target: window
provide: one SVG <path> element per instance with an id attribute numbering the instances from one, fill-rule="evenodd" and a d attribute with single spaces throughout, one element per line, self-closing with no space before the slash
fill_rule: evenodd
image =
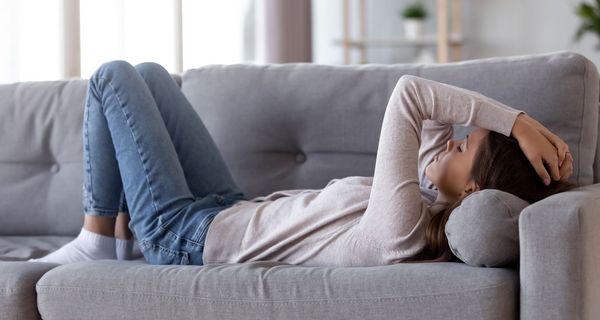
<path id="1" fill-rule="evenodd" d="M 174 1 L 154 0 L 81 0 L 80 5 L 81 50 L 81 77 L 88 78 L 103 62 L 119 59 L 126 60 L 133 64 L 149 61 L 158 62 L 171 72 L 175 72 L 176 56 L 175 12 Z"/>
<path id="2" fill-rule="evenodd" d="M 0 49 L 0 82 L 11 82 L 29 80 L 48 80 L 61 78 L 63 67 L 61 57 L 62 57 L 61 4 L 61 0 L 0 0 Z"/>
<path id="3" fill-rule="evenodd" d="M 183 69 L 195 68 L 205 64 L 224 63 L 234 63 L 253 60 L 254 54 L 254 34 L 253 21 L 254 11 L 251 0 L 227 0 L 211 1 L 183 0 Z"/>
<path id="4" fill-rule="evenodd" d="M 73 70 L 80 70 L 81 78 L 88 78 L 104 62 L 117 59 L 126 60 L 133 64 L 148 61 L 160 63 L 170 72 L 174 73 L 208 64 L 221 63 L 226 64 L 252 61 L 254 57 L 254 0 L 229 0 L 209 1 L 187 0 L 0 0 L 0 62 L 0 82 L 39 80 L 54 80 L 64 78 L 68 64 L 78 64 Z M 64 16 L 64 8 L 69 5 L 79 6 L 79 15 Z M 80 46 L 70 47 L 64 44 L 78 41 L 65 41 L 80 34 Z M 80 27 L 78 33 L 66 29 L 65 25 Z"/>

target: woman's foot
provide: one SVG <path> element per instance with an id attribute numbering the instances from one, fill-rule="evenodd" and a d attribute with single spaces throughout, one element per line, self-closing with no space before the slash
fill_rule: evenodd
<path id="1" fill-rule="evenodd" d="M 128 226 L 130 219 L 129 213 L 123 211 L 119 211 L 116 221 L 114 232 L 116 239 L 116 255 L 118 260 L 131 260 L 133 257 L 133 246 L 134 242 L 133 235 Z"/>
<path id="2" fill-rule="evenodd" d="M 117 260 L 131 260 L 133 257 L 133 248 L 134 240 L 133 238 L 129 239 L 121 239 L 117 238 L 116 241 L 116 256 Z"/>
<path id="3" fill-rule="evenodd" d="M 62 264 L 84 261 L 106 259 L 117 259 L 116 250 L 116 242 L 115 238 L 95 233 L 82 228 L 80 234 L 73 240 L 52 253 L 38 259 L 31 259 L 27 261 L 55 263 Z"/>

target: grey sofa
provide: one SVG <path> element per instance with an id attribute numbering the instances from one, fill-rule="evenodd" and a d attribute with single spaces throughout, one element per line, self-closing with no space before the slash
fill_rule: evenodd
<path id="1" fill-rule="evenodd" d="M 600 319 L 600 206 L 599 73 L 591 61 L 576 53 L 564 51 L 541 54 L 483 59 L 444 64 L 415 64 L 338 66 L 306 64 L 260 65 L 210 65 L 174 76 L 216 140 L 236 181 L 249 198 L 284 189 L 321 188 L 332 178 L 373 174 L 380 129 L 387 100 L 400 75 L 412 74 L 474 90 L 525 111 L 565 139 L 575 159 L 572 180 L 582 187 L 527 206 L 519 217 L 520 259 L 517 265 L 504 268 L 474 267 L 458 262 L 405 264 L 357 268 L 311 267 L 268 261 L 198 266 L 151 266 L 142 261 L 96 261 L 59 266 L 21 261 L 52 251 L 76 236 L 82 224 L 81 186 L 82 182 L 81 125 L 87 80 L 15 83 L 0 86 L 0 300 L 0 319 L 101 319 L 545 319 Z M 455 137 L 462 137 L 471 128 L 455 127 Z"/>

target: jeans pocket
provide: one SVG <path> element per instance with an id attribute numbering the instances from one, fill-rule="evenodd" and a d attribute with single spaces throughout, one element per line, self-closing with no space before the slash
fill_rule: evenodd
<path id="1" fill-rule="evenodd" d="M 148 263 L 155 265 L 188 265 L 190 262 L 189 252 L 176 250 L 163 246 L 152 241 L 146 240 L 140 240 L 139 245 L 140 249 Z"/>

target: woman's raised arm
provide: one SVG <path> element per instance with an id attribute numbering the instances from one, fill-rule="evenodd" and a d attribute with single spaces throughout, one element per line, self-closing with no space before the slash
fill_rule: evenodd
<path id="1" fill-rule="evenodd" d="M 379 141 L 372 188 L 367 209 L 357 229 L 365 235 L 365 239 L 407 256 L 417 252 L 424 244 L 424 229 L 429 221 L 425 217 L 429 212 L 421 197 L 418 173 L 418 151 L 421 144 L 421 132 L 424 120 L 434 120 L 441 124 L 456 124 L 466 126 L 477 126 L 509 136 L 518 115 L 524 112 L 509 107 L 476 92 L 411 75 L 404 75 L 398 80 L 386 107 Z"/>

